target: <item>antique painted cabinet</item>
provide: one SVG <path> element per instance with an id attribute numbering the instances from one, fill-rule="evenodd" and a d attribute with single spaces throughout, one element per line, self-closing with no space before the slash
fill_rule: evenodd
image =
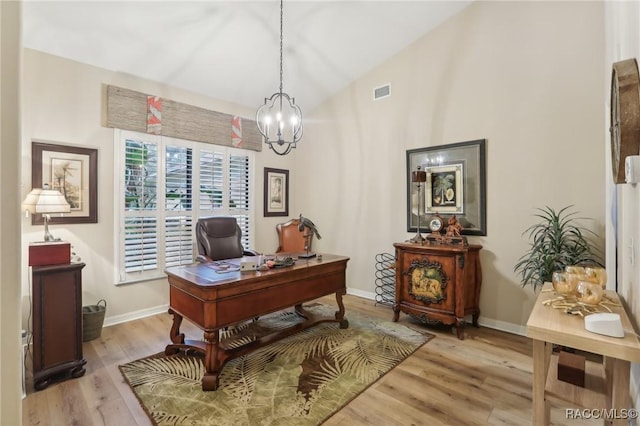
<path id="1" fill-rule="evenodd" d="M 428 242 L 424 244 L 406 243 L 394 243 L 396 258 L 396 281 L 394 311 L 394 321 L 398 320 L 401 311 L 418 318 L 424 323 L 435 323 L 454 324 L 457 329 L 457 335 L 460 340 L 464 338 L 465 317 L 471 314 L 474 327 L 478 325 L 480 292 L 482 279 L 481 266 L 479 256 L 482 245 L 452 244 L 433 244 Z"/>

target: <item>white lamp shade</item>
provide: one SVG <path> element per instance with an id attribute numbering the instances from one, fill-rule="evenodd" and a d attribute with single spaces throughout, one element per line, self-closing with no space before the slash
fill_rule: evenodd
<path id="1" fill-rule="evenodd" d="M 70 206 L 63 195 L 58 190 L 42 189 L 36 188 L 29 193 L 23 202 L 22 205 L 23 210 L 28 211 L 33 214 L 36 213 L 46 214 L 53 213 L 66 213 L 70 212 Z"/>

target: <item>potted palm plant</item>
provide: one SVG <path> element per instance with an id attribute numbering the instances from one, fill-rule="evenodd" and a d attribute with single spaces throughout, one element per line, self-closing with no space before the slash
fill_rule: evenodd
<path id="1" fill-rule="evenodd" d="M 539 222 L 527 228 L 522 235 L 528 235 L 530 243 L 529 249 L 520 257 L 513 270 L 521 276 L 523 287 L 527 285 L 533 286 L 534 292 L 546 282 L 550 282 L 554 271 L 561 270 L 568 265 L 602 265 L 600 260 L 599 251 L 591 241 L 598 238 L 597 234 L 579 224 L 580 218 L 576 217 L 576 212 L 571 210 L 572 206 L 567 206 L 556 212 L 553 208 L 547 206 L 543 209 L 538 208 L 538 213 L 534 215 L 539 218 Z"/>

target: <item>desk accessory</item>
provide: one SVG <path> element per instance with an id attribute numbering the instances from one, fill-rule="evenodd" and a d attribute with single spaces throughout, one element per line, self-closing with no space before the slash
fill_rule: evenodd
<path id="1" fill-rule="evenodd" d="M 240 271 L 243 272 L 252 271 L 256 271 L 259 267 L 258 263 L 254 261 L 246 260 L 242 260 L 240 263 Z"/>
<path id="2" fill-rule="evenodd" d="M 309 218 L 303 217 L 301 213 L 299 218 L 300 224 L 298 229 L 302 232 L 306 231 L 304 236 L 305 240 L 305 248 L 306 252 L 297 256 L 300 258 L 311 258 L 316 256 L 316 254 L 309 251 L 312 236 L 315 235 L 319 241 L 321 238 L 316 226 Z"/>

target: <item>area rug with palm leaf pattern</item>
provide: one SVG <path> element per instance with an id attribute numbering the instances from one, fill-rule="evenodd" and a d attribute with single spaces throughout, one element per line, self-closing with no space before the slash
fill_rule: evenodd
<path id="1" fill-rule="evenodd" d="M 228 362 L 220 374 L 218 391 L 202 392 L 201 384 L 204 368 L 202 356 L 180 354 L 168 356 L 161 353 L 120 366 L 120 370 L 154 424 L 167 425 L 316 425 L 329 417 L 420 347 L 434 336 L 393 322 L 347 312 L 348 329 L 340 329 L 336 323 L 322 323 Z M 234 341 L 246 339 L 248 335 L 267 332 L 291 325 L 300 319 L 292 310 L 275 313 L 227 330 L 221 334 L 221 344 L 232 345 Z M 304 307 L 313 313 L 332 316 L 336 308 L 314 302 Z"/>

